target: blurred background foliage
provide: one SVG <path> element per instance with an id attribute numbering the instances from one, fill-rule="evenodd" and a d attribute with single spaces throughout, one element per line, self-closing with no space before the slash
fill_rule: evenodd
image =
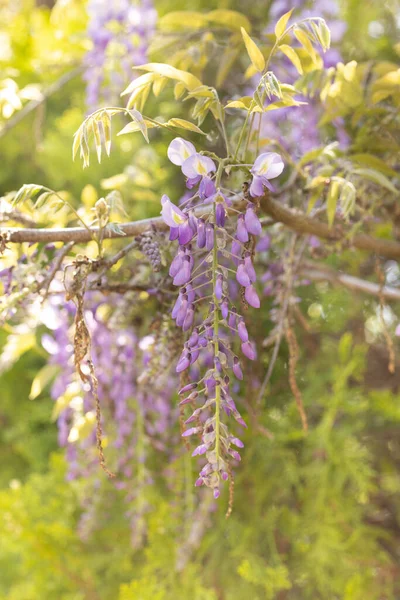
<path id="1" fill-rule="evenodd" d="M 284 348 L 275 368 L 267 407 L 245 435 L 245 453 L 235 481 L 234 511 L 226 520 L 226 497 L 210 508 L 211 500 L 202 500 L 193 513 L 196 497 L 186 456 L 177 455 L 169 464 L 172 474 L 169 488 L 156 474 L 165 468 L 161 454 L 154 466 L 155 481 L 142 492 L 149 506 L 145 546 L 134 550 L 121 494 L 103 477 L 67 481 L 64 451 L 58 450 L 56 425 L 52 419 L 53 405 L 47 386 L 37 398 L 29 400 L 32 381 L 48 357 L 40 345 L 39 334 L 26 332 L 12 343 L 7 326 L 1 331 L 0 344 L 8 344 L 8 364 L 1 366 L 0 437 L 0 600 L 280 600 L 394 600 L 400 596 L 399 376 L 387 377 L 387 350 L 383 344 L 366 344 L 363 323 L 373 313 L 376 302 L 321 283 L 302 288 L 300 308 L 310 323 L 302 333 L 299 379 L 311 428 L 306 438 L 300 430 L 296 405 L 287 384 L 288 368 Z M 121 191 L 130 220 L 158 214 L 161 191 L 177 198 L 182 189 L 166 159 L 166 148 L 172 136 L 157 136 L 151 146 L 144 146 L 138 135 L 115 138 L 111 158 L 84 170 L 71 159 L 71 139 L 86 113 L 85 85 L 82 79 L 82 60 L 88 48 L 86 3 L 82 0 L 60 0 L 56 3 L 28 0 L 0 1 L 0 196 L 20 188 L 24 183 L 37 182 L 65 193 L 75 207 L 92 208 L 97 198 L 114 189 Z M 399 61 L 399 4 L 394 0 L 342 0 L 338 9 L 347 26 L 339 45 L 343 61 Z M 257 30 L 273 24 L 268 20 L 272 2 L 192 0 L 190 10 L 229 8 L 244 12 Z M 83 504 L 89 496 L 93 509 L 91 536 L 83 536 L 79 528 Z M 187 3 L 176 0 L 156 1 L 158 15 L 187 8 Z M 172 94 L 164 97 L 162 111 L 150 100 L 150 110 L 178 117 Z M 49 98 L 18 121 L 18 116 L 30 102 L 40 101 L 43 93 Z M 254 334 L 258 328 L 269 329 L 268 310 L 263 310 L 263 323 L 253 324 Z M 344 262 L 357 269 L 362 259 L 348 254 Z"/>

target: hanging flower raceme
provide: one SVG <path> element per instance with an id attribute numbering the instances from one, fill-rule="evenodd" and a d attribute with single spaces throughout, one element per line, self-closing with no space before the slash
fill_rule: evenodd
<path id="1" fill-rule="evenodd" d="M 212 159 L 197 152 L 193 144 L 177 137 L 169 146 L 168 153 L 171 162 L 181 167 L 189 188 L 199 186 L 193 197 L 179 208 L 172 203 L 166 195 L 162 197 L 162 217 L 170 228 L 170 240 L 178 240 L 179 246 L 170 266 L 169 274 L 180 291 L 172 308 L 172 316 L 176 323 L 186 334 L 187 338 L 176 366 L 177 373 L 196 374 L 197 381 L 190 382 L 179 391 L 181 398 L 180 405 L 197 406 L 185 422 L 189 427 L 184 433 L 184 437 L 197 436 L 201 439 L 192 456 L 204 456 L 206 461 L 196 482 L 196 486 L 205 485 L 213 489 L 215 499 L 220 495 L 220 483 L 228 478 L 231 462 L 240 460 L 239 450 L 244 444 L 230 433 L 223 417 L 231 416 L 242 428 L 246 425 L 231 395 L 230 386 L 232 378 L 243 380 L 243 370 L 234 349 L 239 346 L 244 356 L 251 360 L 256 358 L 255 348 L 251 341 L 244 320 L 232 300 L 240 298 L 256 309 L 261 305 L 256 289 L 256 272 L 253 264 L 255 237 L 261 235 L 261 224 L 258 217 L 256 204 L 248 202 L 245 211 L 234 218 L 235 211 L 228 212 L 232 201 L 220 191 L 221 169 L 213 176 L 217 169 Z M 280 173 L 276 154 L 270 153 L 258 158 L 254 166 L 254 176 L 261 180 L 275 177 Z M 210 210 L 207 216 L 196 218 L 193 210 L 196 203 L 209 205 Z M 230 252 L 227 246 L 233 238 Z M 244 293 L 239 294 L 238 285 Z M 270 167 L 265 167 L 268 159 Z"/>

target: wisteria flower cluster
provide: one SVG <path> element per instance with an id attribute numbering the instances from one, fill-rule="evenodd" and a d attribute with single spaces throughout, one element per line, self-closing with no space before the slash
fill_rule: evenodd
<path id="1" fill-rule="evenodd" d="M 260 308 L 260 301 L 255 285 L 257 277 L 254 265 L 255 240 L 262 230 L 257 213 L 257 197 L 263 194 L 264 187 L 271 188 L 269 180 L 279 176 L 284 167 L 281 157 L 275 153 L 263 153 L 256 160 L 251 170 L 253 178 L 243 212 L 238 210 L 231 198 L 222 192 L 221 181 L 225 164 L 220 160 L 218 167 L 212 158 L 197 152 L 193 144 L 181 138 L 176 138 L 169 144 L 168 155 L 172 163 L 181 167 L 188 189 L 198 190 L 178 208 L 165 194 L 161 199 L 163 219 L 170 228 L 170 241 L 178 241 L 178 247 L 169 269 L 174 285 L 179 287 L 179 293 L 172 310 L 172 317 L 186 335 L 184 347 L 176 367 L 177 373 L 190 372 L 189 381 L 178 391 L 181 397 L 180 406 L 190 405 L 194 410 L 184 423 L 190 426 L 182 436 L 199 436 L 199 442 L 192 456 L 205 455 L 206 462 L 199 474 L 195 485 L 212 487 L 215 499 L 220 495 L 220 482 L 228 479 L 232 461 L 241 461 L 238 449 L 243 448 L 243 442 L 229 431 L 223 416 L 231 416 L 243 427 L 247 427 L 231 395 L 232 374 L 238 380 L 244 379 L 240 359 L 235 350 L 238 341 L 243 355 L 253 361 L 256 357 L 256 350 L 250 339 L 244 318 L 233 301 L 239 299 L 239 304 Z"/>

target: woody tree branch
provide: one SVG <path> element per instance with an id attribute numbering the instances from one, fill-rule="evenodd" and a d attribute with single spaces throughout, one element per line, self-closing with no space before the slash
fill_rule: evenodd
<path id="1" fill-rule="evenodd" d="M 400 258 L 400 243 L 393 241 L 376 238 L 364 233 L 359 233 L 351 236 L 348 228 L 340 226 L 330 228 L 327 224 L 306 215 L 300 211 L 295 211 L 272 199 L 268 193 L 260 198 L 260 204 L 263 212 L 275 222 L 279 222 L 300 235 L 312 235 L 333 242 L 345 241 L 352 247 L 380 255 L 387 258 Z M 17 243 L 27 242 L 32 243 L 69 242 L 82 243 L 89 242 L 92 238 L 90 231 L 80 227 L 58 229 L 8 228 L 0 227 L 0 235 L 6 238 L 8 242 Z M 119 228 L 123 231 L 126 237 L 138 236 L 152 227 L 159 231 L 167 231 L 168 227 L 160 217 L 156 217 L 137 221 L 119 224 Z M 121 234 L 106 228 L 104 232 L 104 239 L 122 238 Z M 208 213 L 208 208 L 202 208 L 195 212 L 198 217 Z M 91 232 L 97 235 L 99 232 L 99 228 L 92 228 Z M 240 208 L 240 202 L 234 208 Z"/>

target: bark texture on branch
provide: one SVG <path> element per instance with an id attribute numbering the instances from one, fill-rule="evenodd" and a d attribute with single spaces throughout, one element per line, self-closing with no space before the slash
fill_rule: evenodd
<path id="1" fill-rule="evenodd" d="M 330 228 L 327 224 L 310 217 L 299 211 L 291 210 L 267 194 L 260 198 L 261 209 L 276 222 L 280 222 L 292 230 L 303 235 L 313 235 L 332 242 L 344 240 L 348 231 L 344 227 L 338 226 Z M 89 231 L 84 228 L 44 229 L 26 229 L 1 227 L 0 236 L 5 236 L 9 242 L 18 243 L 26 242 L 35 243 L 66 242 L 85 243 L 92 239 Z M 376 238 L 363 233 L 358 233 L 347 240 L 350 245 L 358 249 L 368 251 L 389 258 L 400 259 L 400 243 L 393 241 Z M 168 227 L 160 217 L 119 224 L 120 229 L 125 233 L 125 237 L 130 237 L 140 235 L 152 227 L 159 231 L 168 231 Z M 108 228 L 104 231 L 104 239 L 119 238 L 124 237 Z M 209 211 L 206 206 L 194 211 L 197 216 L 206 215 Z M 245 202 L 240 202 L 234 206 L 239 209 Z M 92 228 L 92 232 L 97 236 L 98 228 Z"/>
<path id="2" fill-rule="evenodd" d="M 387 285 L 381 286 L 380 284 L 361 279 L 357 277 L 344 273 L 334 271 L 322 265 L 315 264 L 307 261 L 300 266 L 300 271 L 302 276 L 313 281 L 327 281 L 333 284 L 338 284 L 344 286 L 352 291 L 364 293 L 377 297 L 383 296 L 386 301 L 400 301 L 400 289 Z"/>
<path id="3" fill-rule="evenodd" d="M 344 240 L 348 231 L 342 227 L 330 227 L 326 224 L 315 219 L 307 216 L 299 211 L 294 211 L 274 200 L 267 194 L 259 199 L 263 212 L 272 217 L 274 221 L 282 223 L 297 233 L 313 235 L 333 242 Z M 372 237 L 363 233 L 358 233 L 348 239 L 350 245 L 358 249 L 367 251 L 390 258 L 400 258 L 400 244 L 396 242 Z"/>

